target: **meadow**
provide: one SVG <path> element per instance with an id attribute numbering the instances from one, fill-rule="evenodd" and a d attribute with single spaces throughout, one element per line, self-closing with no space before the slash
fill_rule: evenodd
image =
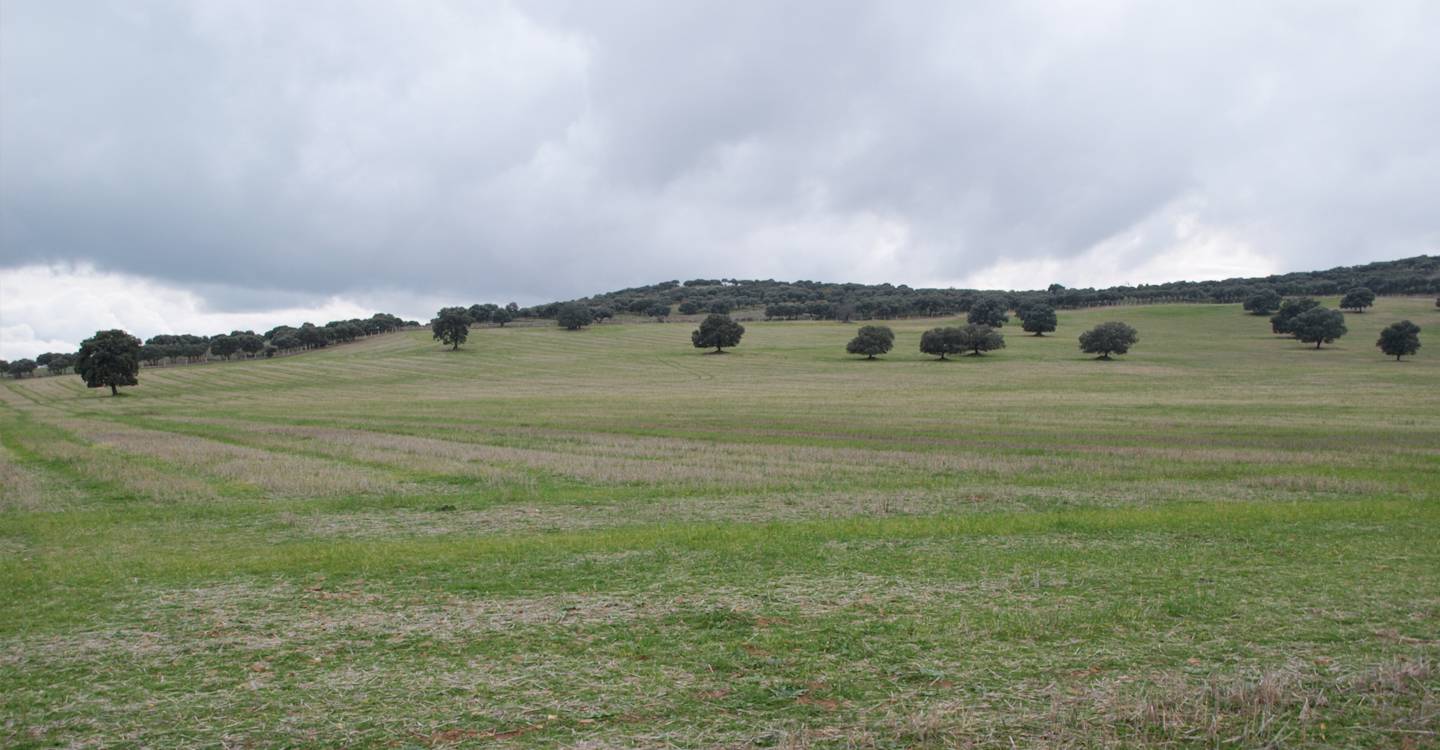
<path id="1" fill-rule="evenodd" d="M 1440 312 L 1431 300 L 1381 298 L 1370 312 L 1348 315 L 1349 335 L 1321 349 L 1270 334 L 1268 321 L 1227 304 L 1129 307 L 1061 312 L 1059 331 L 1038 339 L 1006 326 L 1006 350 L 942 362 L 918 353 L 920 333 L 947 320 L 895 321 L 896 349 L 873 362 L 843 353 L 856 326 L 825 322 L 749 322 L 741 345 L 719 357 L 691 347 L 685 323 L 477 329 L 457 352 L 418 332 L 389 334 L 281 360 L 151 369 L 118 398 L 68 375 L 3 383 L 0 410 L 0 747 L 35 747 L 1365 747 L 1440 747 Z M 1129 355 L 1104 363 L 1078 351 L 1076 335 L 1107 319 L 1131 323 L 1142 339 Z M 1404 317 L 1424 327 L 1420 354 L 1397 363 L 1373 347 L 1380 328 Z"/>

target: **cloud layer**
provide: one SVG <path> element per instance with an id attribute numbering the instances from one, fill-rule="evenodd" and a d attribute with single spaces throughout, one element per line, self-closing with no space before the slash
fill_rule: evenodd
<path id="1" fill-rule="evenodd" d="M 322 298 L 371 294 L 464 301 L 561 299 L 670 278 L 729 276 L 986 286 L 1137 282 L 1153 272 L 1226 275 L 1320 268 L 1438 251 L 1440 236 L 1440 7 L 1430 3 L 1022 2 L 991 3 L 731 2 L 725 4 L 537 2 L 212 2 L 143 4 L 11 2 L 0 8 L 0 241 L 5 271 L 78 262 L 192 291 L 205 285 Z M 6 325 L 45 326 L 21 315 L 6 294 Z"/>

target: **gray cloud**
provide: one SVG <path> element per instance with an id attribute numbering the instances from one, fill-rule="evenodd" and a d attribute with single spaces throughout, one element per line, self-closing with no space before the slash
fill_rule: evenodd
<path id="1" fill-rule="evenodd" d="M 1440 249 L 1440 50 L 1440 8 L 1426 3 L 762 3 L 247 3 L 7 3 L 0 10 L 0 235 L 6 266 L 72 260 L 176 283 L 313 295 L 382 290 L 473 299 L 553 300 L 669 278 L 740 276 L 937 283 L 962 281 L 998 263 L 1080 263 L 1112 247 L 1119 271 L 1186 250 L 1187 225 L 1283 270 L 1304 269 L 1416 254 Z"/>

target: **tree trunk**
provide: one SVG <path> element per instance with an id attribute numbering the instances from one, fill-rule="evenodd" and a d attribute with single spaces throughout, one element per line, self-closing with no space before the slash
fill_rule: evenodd
<path id="1" fill-rule="evenodd" d="M 117 396 L 118 394 L 118 390 L 116 385 L 114 384 L 110 384 L 110 385 L 112 392 L 112 396 Z"/>

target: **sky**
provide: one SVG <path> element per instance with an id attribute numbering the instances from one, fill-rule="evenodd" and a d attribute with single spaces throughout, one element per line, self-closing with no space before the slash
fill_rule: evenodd
<path id="1" fill-rule="evenodd" d="M 119 327 L 140 335 L 228 332 L 389 312 L 426 321 L 441 305 L 565 300 L 675 278 L 763 278 L 1009 289 L 1151 283 L 1309 270 L 1440 253 L 1440 5 L 1433 2 L 1147 2 L 1122 0 L 969 2 L 701 2 L 221 0 L 111 2 L 10 0 L 0 5 L 0 357 L 72 350 L 96 330 Z"/>

